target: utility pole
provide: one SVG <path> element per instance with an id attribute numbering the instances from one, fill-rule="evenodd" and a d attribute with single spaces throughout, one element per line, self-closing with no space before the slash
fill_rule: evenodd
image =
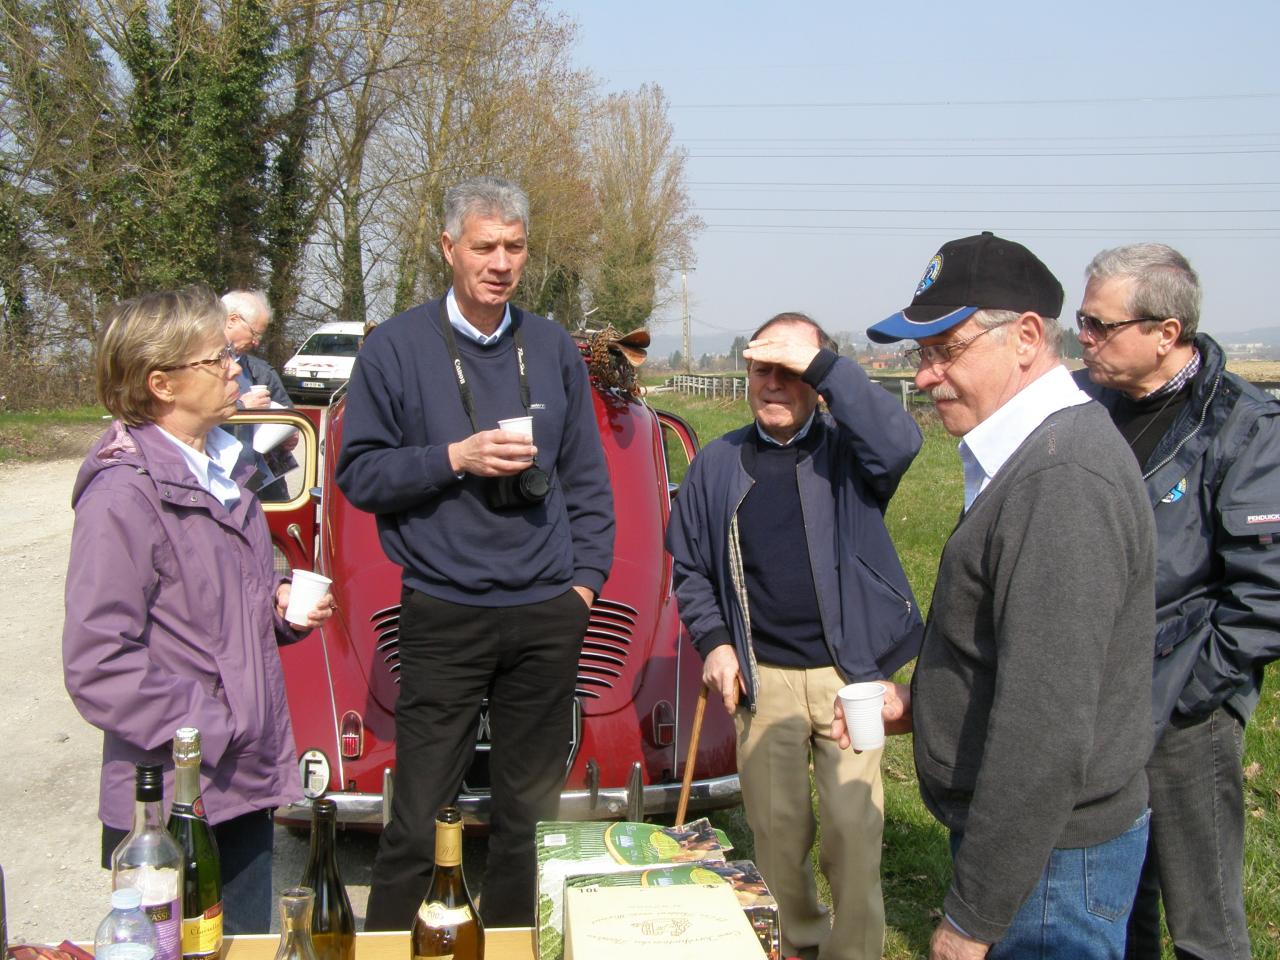
<path id="1" fill-rule="evenodd" d="M 691 328 L 688 301 L 688 295 L 686 271 L 682 268 L 683 325 L 683 351 L 686 373 L 691 373 Z"/>

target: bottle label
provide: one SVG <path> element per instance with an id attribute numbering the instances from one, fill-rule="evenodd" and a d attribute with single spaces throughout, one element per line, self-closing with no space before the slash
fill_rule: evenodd
<path id="1" fill-rule="evenodd" d="M 223 940 L 223 904 L 219 902 L 198 917 L 182 919 L 182 955 L 187 960 L 194 958 L 213 958 L 219 955 Z"/>
<path id="2" fill-rule="evenodd" d="M 144 904 L 143 909 L 155 925 L 157 938 L 156 960 L 177 960 L 181 957 L 182 937 L 180 908 L 178 900 L 167 903 L 153 904 Z"/>
<path id="3" fill-rule="evenodd" d="M 472 910 L 465 904 L 452 908 L 439 901 L 420 904 L 417 916 L 428 928 L 443 928 L 455 926 L 470 921 L 472 917 Z"/>

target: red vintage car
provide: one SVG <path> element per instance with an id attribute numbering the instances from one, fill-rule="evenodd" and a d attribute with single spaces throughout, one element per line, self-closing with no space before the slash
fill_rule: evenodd
<path id="1" fill-rule="evenodd" d="M 663 536 L 675 483 L 699 445 L 691 428 L 680 418 L 653 409 L 628 390 L 604 386 L 593 370 L 594 409 L 613 485 L 617 526 L 613 570 L 594 604 L 579 661 L 573 728 L 547 734 L 563 736 L 571 743 L 560 812 L 565 819 L 638 819 L 675 812 L 700 681 L 701 661 L 679 621 Z M 388 820 L 393 787 L 398 624 L 401 572 L 382 552 L 373 516 L 352 507 L 332 480 L 343 431 L 345 399 L 341 391 L 329 408 L 237 415 L 241 421 L 290 420 L 304 435 L 293 454 L 298 463 L 288 476 L 290 501 L 266 506 L 280 567 L 313 569 L 332 578 L 337 611 L 324 628 L 303 642 L 281 650 L 306 802 L 277 811 L 278 820 L 299 824 L 310 820 L 309 801 L 324 794 L 335 801 L 341 822 L 378 829 Z M 704 811 L 740 803 L 732 723 L 723 710 L 713 705 L 705 714 L 688 810 Z M 482 710 L 473 762 L 466 773 L 459 803 L 468 824 L 485 824 L 489 816 L 488 729 Z M 325 454 L 316 466 L 317 426 Z"/>

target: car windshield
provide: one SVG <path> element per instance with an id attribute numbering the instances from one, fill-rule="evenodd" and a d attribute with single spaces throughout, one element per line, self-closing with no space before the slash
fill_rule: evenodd
<path id="1" fill-rule="evenodd" d="M 352 334 L 318 333 L 311 336 L 297 353 L 304 355 L 317 356 L 333 356 L 354 357 L 358 354 L 361 338 Z"/>

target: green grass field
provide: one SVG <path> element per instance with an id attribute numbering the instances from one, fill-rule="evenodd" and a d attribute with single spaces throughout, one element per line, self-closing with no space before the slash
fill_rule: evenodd
<path id="1" fill-rule="evenodd" d="M 950 863 L 945 832 L 924 809 L 918 794 L 909 737 L 890 738 L 884 757 L 886 820 L 882 869 L 888 926 L 885 957 L 894 960 L 927 956 L 929 935 L 939 919 L 942 900 L 949 880 Z M 1270 685 L 1247 731 L 1245 760 L 1247 823 L 1246 848 L 1246 909 L 1250 922 L 1254 958 L 1280 960 L 1280 710 L 1280 681 L 1274 680 L 1275 666 L 1268 669 Z M 928 611 L 940 552 L 963 504 L 963 487 L 956 443 L 929 414 L 921 418 L 926 442 L 890 505 L 886 519 L 922 610 Z M 653 406 L 681 415 L 695 427 L 704 443 L 750 419 L 745 402 L 709 401 L 665 393 L 649 398 Z M 751 852 L 749 834 L 740 812 L 718 820 L 743 851 Z"/>
<path id="2" fill-rule="evenodd" d="M 105 412 L 102 408 L 86 407 L 73 409 L 33 412 L 0 411 L 0 462 L 38 460 L 83 457 L 89 447 L 91 438 L 102 432 L 106 426 Z"/>

